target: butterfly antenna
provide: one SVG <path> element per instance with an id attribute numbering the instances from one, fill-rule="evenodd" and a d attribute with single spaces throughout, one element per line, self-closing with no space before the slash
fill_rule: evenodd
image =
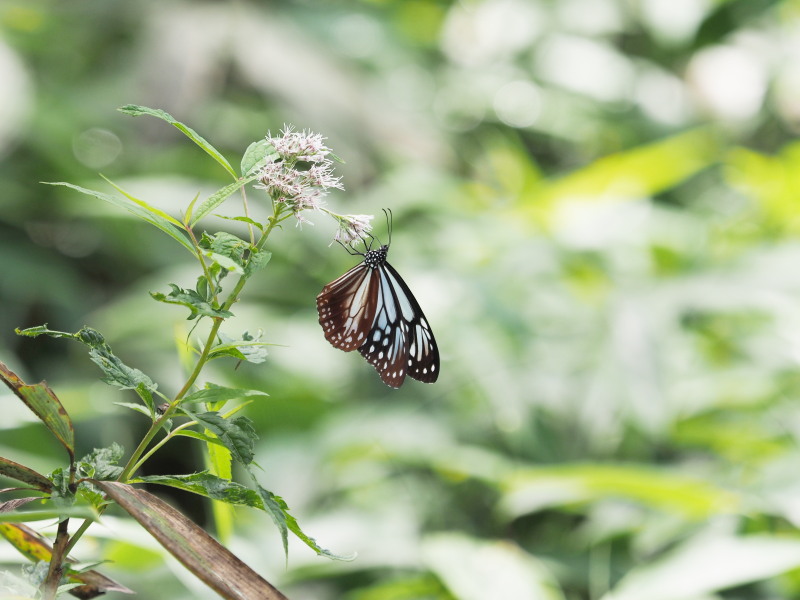
<path id="1" fill-rule="evenodd" d="M 388 235 L 388 246 L 392 245 L 391 244 L 391 238 L 393 221 L 393 217 L 391 209 L 382 209 L 386 216 Z"/>

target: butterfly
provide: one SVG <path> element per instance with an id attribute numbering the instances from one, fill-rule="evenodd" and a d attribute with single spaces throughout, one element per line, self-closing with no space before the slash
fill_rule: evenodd
<path id="1" fill-rule="evenodd" d="M 433 383 L 438 379 L 440 365 L 438 348 L 432 331 L 418 303 L 405 282 L 387 260 L 391 236 L 391 227 L 389 243 L 372 250 L 373 236 L 364 253 L 345 246 L 351 254 L 362 256 L 363 261 L 323 288 L 317 299 L 317 309 L 325 337 L 333 346 L 347 352 L 357 350 L 377 371 L 384 383 L 393 388 L 399 388 L 407 376 L 422 382 Z"/>

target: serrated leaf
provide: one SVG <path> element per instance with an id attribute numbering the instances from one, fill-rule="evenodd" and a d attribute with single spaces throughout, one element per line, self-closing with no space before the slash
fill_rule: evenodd
<path id="1" fill-rule="evenodd" d="M 223 444 L 231 451 L 233 457 L 243 465 L 247 465 L 251 463 L 254 457 L 254 446 L 257 436 L 251 420 L 243 415 L 232 419 L 226 419 L 216 412 L 195 413 L 182 407 L 181 410 L 188 416 L 218 437 Z"/>
<path id="2" fill-rule="evenodd" d="M 266 139 L 262 139 L 250 144 L 243 155 L 241 163 L 241 172 L 243 176 L 250 175 L 255 169 L 260 169 L 269 162 L 273 162 L 281 157 L 272 145 Z"/>
<path id="3" fill-rule="evenodd" d="M 152 390 L 156 389 L 156 385 L 149 377 L 139 370 L 125 365 L 120 359 L 110 352 L 110 348 L 107 345 L 106 348 L 91 348 L 89 352 L 90 359 L 101 368 L 104 374 L 101 380 L 109 385 L 122 389 L 131 389 L 135 390 L 142 386 L 148 389 Z"/>
<path id="4" fill-rule="evenodd" d="M 251 247 L 249 243 L 234 235 L 226 232 L 218 232 L 214 234 L 204 233 L 199 243 L 200 247 L 204 250 L 207 256 L 221 256 L 228 260 L 216 260 L 220 265 L 229 270 L 235 267 L 239 273 L 243 273 L 243 267 L 246 262 L 244 258 L 246 252 L 249 253 Z"/>
<path id="5" fill-rule="evenodd" d="M 72 462 L 74 458 L 74 432 L 72 422 L 64 407 L 49 387 L 43 382 L 32 385 L 25 384 L 21 379 L 4 364 L 0 361 L 0 378 L 31 410 L 46 426 L 66 449 Z"/>
<path id="6" fill-rule="evenodd" d="M 124 454 L 124 448 L 114 441 L 110 446 L 102 448 L 96 448 L 90 453 L 83 457 L 80 462 L 84 464 L 84 468 L 89 467 L 92 471 L 87 473 L 87 476 L 102 480 L 109 480 L 116 479 L 122 471 L 122 467 L 117 466 Z"/>
<path id="7" fill-rule="evenodd" d="M 207 383 L 206 388 L 192 393 L 188 395 L 181 400 L 182 403 L 193 402 L 205 402 L 209 403 L 224 402 L 237 399 L 259 397 L 269 397 L 269 394 L 258 390 L 233 388 L 225 387 Z"/>
<path id="8" fill-rule="evenodd" d="M 153 483 L 172 487 L 204 496 L 208 498 L 236 505 L 250 506 L 254 508 L 263 509 L 263 504 L 259 494 L 254 490 L 236 482 L 221 478 L 207 471 L 185 475 L 158 475 L 137 477 L 135 482 Z"/>
<path id="9" fill-rule="evenodd" d="M 0 475 L 22 482 L 33 488 L 49 493 L 52 489 L 52 482 L 45 476 L 25 466 L 0 456 Z"/>
<path id="10" fill-rule="evenodd" d="M 115 482 L 97 482 L 96 484 L 136 520 L 171 553 L 192 572 L 224 598 L 258 598 L 264 600 L 288 600 L 283 595 L 198 526 L 165 502 L 145 491 L 136 489 L 131 486 Z"/>
<path id="11" fill-rule="evenodd" d="M 293 533 L 309 547 L 318 554 L 335 560 L 350 561 L 355 559 L 355 554 L 346 556 L 337 555 L 319 546 L 314 538 L 310 537 L 303 532 L 297 521 L 289 512 L 288 506 L 284 500 L 278 496 L 258 485 L 257 490 L 264 504 L 264 509 L 272 518 L 279 530 L 281 534 L 285 552 L 288 557 L 288 542 L 287 529 Z"/>
<path id="12" fill-rule="evenodd" d="M 157 292 L 150 292 L 151 297 L 158 301 L 166 303 L 184 306 L 190 309 L 190 316 L 186 319 L 191 320 L 201 316 L 225 319 L 234 315 L 230 311 L 214 308 L 211 303 L 203 298 L 194 290 L 181 288 L 175 284 L 169 283 L 172 290 L 168 295 Z"/>
<path id="13" fill-rule="evenodd" d="M 105 374 L 102 381 L 122 389 L 134 389 L 142 396 L 142 390 L 154 391 L 158 386 L 146 375 L 139 370 L 126 365 L 114 354 L 102 335 L 97 331 L 88 327 L 84 327 L 74 334 L 49 330 L 46 325 L 22 330 L 17 330 L 17 334 L 32 337 L 43 335 L 71 338 L 81 342 L 90 348 L 89 354 L 91 360 L 97 364 Z"/>
<path id="14" fill-rule="evenodd" d="M 125 198 L 120 198 L 65 182 L 42 182 L 47 185 L 62 186 L 67 187 L 84 194 L 92 196 L 124 209 L 156 227 L 177 241 L 184 247 L 194 255 L 195 251 L 189 239 L 182 229 L 175 227 L 172 223 L 160 216 L 152 213 L 146 209 Z"/>
<path id="15" fill-rule="evenodd" d="M 161 119 L 177 128 L 202 149 L 213 158 L 235 178 L 237 175 L 231 166 L 221 153 L 214 148 L 211 144 L 190 127 L 178 121 L 171 115 L 165 111 L 137 105 L 126 105 L 119 108 L 119 111 L 132 116 L 149 115 Z"/>

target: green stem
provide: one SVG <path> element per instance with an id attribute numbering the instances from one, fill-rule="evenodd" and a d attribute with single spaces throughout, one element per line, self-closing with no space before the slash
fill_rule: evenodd
<path id="1" fill-rule="evenodd" d="M 147 432 L 134 451 L 117 479 L 121 482 L 127 482 L 133 473 L 137 471 L 152 454 L 168 439 L 169 435 L 142 459 L 144 452 L 163 425 L 176 411 L 181 400 L 190 390 L 199 376 L 208 359 L 209 354 L 213 347 L 223 319 L 214 317 L 211 329 L 204 345 L 203 350 L 187 380 L 163 414 L 153 422 Z M 261 250 L 275 227 L 287 217 L 280 218 L 283 211 L 283 205 L 277 205 L 273 204 L 274 215 L 269 219 L 269 223 L 255 247 L 256 251 Z M 241 276 L 221 308 L 226 311 L 236 302 L 247 280 Z M 67 552 L 75 545 L 91 524 L 91 520 L 85 520 L 72 537 L 67 545 Z M 99 511 L 101 515 L 105 507 L 100 507 Z"/>

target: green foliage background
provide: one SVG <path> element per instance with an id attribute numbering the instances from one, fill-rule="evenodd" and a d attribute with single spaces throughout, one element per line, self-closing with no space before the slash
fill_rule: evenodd
<path id="1" fill-rule="evenodd" d="M 312 227 L 286 228 L 269 241 L 273 260 L 236 308 L 231 336 L 260 329 L 275 346 L 264 365 L 215 366 L 215 381 L 270 393 L 247 410 L 262 434 L 256 457 L 264 485 L 285 498 L 305 530 L 335 552 L 360 554 L 353 563 L 327 562 L 298 543 L 285 566 L 280 540 L 265 516 L 238 511 L 229 547 L 292 598 L 364 600 L 513 598 L 682 600 L 787 598 L 800 596 L 799 355 L 800 342 L 799 147 L 795 140 L 800 112 L 799 1 L 519 0 L 223 3 L 5 0 L 0 6 L 0 358 L 30 382 L 46 378 L 76 420 L 79 455 L 117 440 L 131 450 L 146 424 L 112 402 L 128 399 L 104 386 L 84 352 L 56 340 L 16 338 L 12 328 L 42 324 L 72 332 L 87 324 L 103 332 L 117 354 L 171 391 L 182 380 L 174 343 L 188 332 L 182 311 L 155 304 L 147 292 L 165 290 L 167 280 L 190 286 L 196 276 L 185 252 L 159 232 L 97 201 L 38 181 L 66 181 L 111 192 L 98 172 L 171 213 L 228 182 L 220 169 L 176 131 L 160 122 L 121 115 L 115 107 L 130 103 L 164 108 L 208 139 L 234 163 L 250 142 L 289 123 L 321 132 L 346 164 L 339 168 L 347 190 L 330 198 L 340 212 L 379 214 L 387 206 L 395 215 L 391 261 L 410 283 L 434 328 L 442 353 L 442 377 L 433 387 L 409 382 L 399 391 L 387 389 L 360 357 L 337 352 L 324 341 L 313 305 L 319 289 L 354 263 L 329 242 L 335 226 L 320 216 Z M 117 561 L 106 570 L 146 598 L 213 597 L 129 522 L 109 515 L 78 556 Z M 57 465 L 58 450 L 23 407 L 3 394 L 0 454 L 47 472 Z M 189 441 L 161 454 L 159 473 L 199 470 L 203 460 Z M 173 499 L 200 522 L 208 522 L 208 507 L 182 495 Z M 12 549 L 0 547 L 0 561 L 16 563 Z"/>

